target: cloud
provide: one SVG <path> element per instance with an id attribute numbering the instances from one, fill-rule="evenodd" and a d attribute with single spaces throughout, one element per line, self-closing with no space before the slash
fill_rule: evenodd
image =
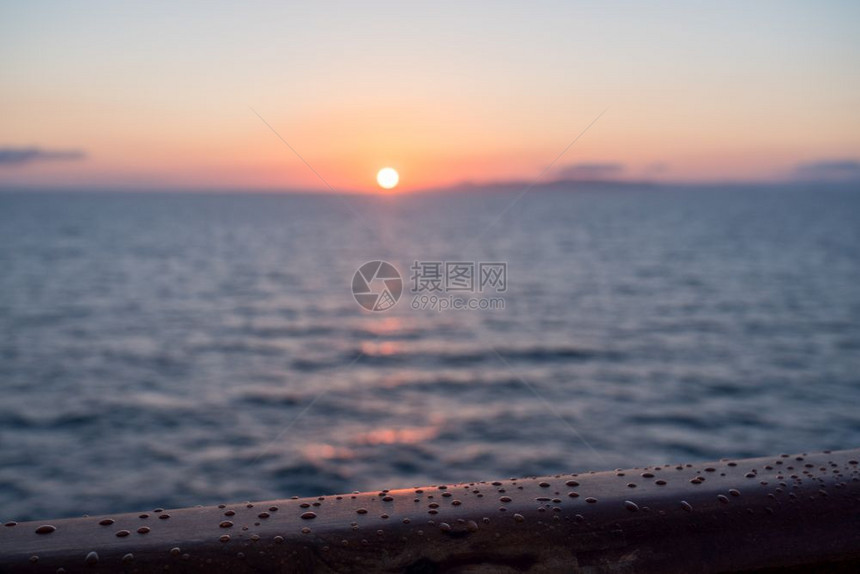
<path id="1" fill-rule="evenodd" d="M 624 164 L 613 162 L 601 162 L 596 163 L 580 163 L 567 166 L 559 170 L 558 175 L 562 179 L 586 181 L 605 180 L 610 180 L 617 179 L 622 175 L 625 170 Z"/>
<path id="2" fill-rule="evenodd" d="M 841 159 L 837 160 L 826 160 L 796 165 L 795 172 L 795 176 L 799 179 L 805 180 L 826 181 L 860 181 L 860 161 L 849 159 Z"/>
<path id="3" fill-rule="evenodd" d="M 669 171 L 670 167 L 668 163 L 662 162 L 654 162 L 645 166 L 643 170 L 644 173 L 650 175 L 656 175 L 663 174 Z"/>
<path id="4" fill-rule="evenodd" d="M 0 147 L 0 167 L 15 167 L 37 162 L 50 161 L 76 161 L 84 159 L 87 154 L 81 150 L 68 150 L 46 149 L 38 147 Z"/>

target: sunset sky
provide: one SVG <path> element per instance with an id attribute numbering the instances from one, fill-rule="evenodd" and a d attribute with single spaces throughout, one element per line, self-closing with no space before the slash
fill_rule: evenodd
<path id="1" fill-rule="evenodd" d="M 388 165 L 400 172 L 401 190 L 534 178 L 604 109 L 605 113 L 545 176 L 673 181 L 778 181 L 796 178 L 856 177 L 860 170 L 860 2 L 387 2 L 145 3 L 28 1 L 0 3 L 0 185 L 142 188 L 325 188 L 321 182 L 255 114 L 252 107 L 338 191 L 376 189 L 376 171 Z"/>

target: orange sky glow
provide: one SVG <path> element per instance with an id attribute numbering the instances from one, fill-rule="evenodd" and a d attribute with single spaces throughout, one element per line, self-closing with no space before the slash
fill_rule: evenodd
<path id="1" fill-rule="evenodd" d="M 851 23 L 860 20 L 856 3 L 736 3 L 694 8 L 685 3 L 659 2 L 651 6 L 539 2 L 527 7 L 492 3 L 403 5 L 385 2 L 294 7 L 262 2 L 252 10 L 220 3 L 205 11 L 158 2 L 130 8 L 102 2 L 75 3 L 4 4 L 0 17 L 0 185 L 168 189 L 228 188 L 254 190 L 329 189 L 269 128 L 255 111 L 338 192 L 380 192 L 375 173 L 389 165 L 400 173 L 400 185 L 389 194 L 475 183 L 533 180 L 605 109 L 605 114 L 545 173 L 544 180 L 563 178 L 582 166 L 612 166 L 610 178 L 628 181 L 782 181 L 792 178 L 799 164 L 860 159 L 860 77 L 856 73 L 860 43 Z M 78 159 L 62 159 L 64 150 L 80 151 Z M 20 150 L 39 150 L 23 159 Z"/>

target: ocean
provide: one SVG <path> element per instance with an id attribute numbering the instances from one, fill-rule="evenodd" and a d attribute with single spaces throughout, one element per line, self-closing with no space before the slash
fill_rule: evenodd
<path id="1" fill-rule="evenodd" d="M 326 194 L 30 192 L 0 193 L 0 522 L 422 485 L 860 446 L 860 189 L 807 186 L 586 188 L 582 189 L 480 190 L 379 196 Z M 401 275 L 400 294 L 392 282 L 367 277 L 368 287 L 388 289 L 390 309 L 367 311 L 353 295 L 358 267 L 375 260 L 389 263 Z M 475 308 L 439 309 L 455 300 L 475 302 Z"/>

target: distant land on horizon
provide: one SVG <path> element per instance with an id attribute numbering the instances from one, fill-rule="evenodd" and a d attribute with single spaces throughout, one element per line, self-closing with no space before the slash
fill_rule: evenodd
<path id="1" fill-rule="evenodd" d="M 68 193 L 129 194 L 146 193 L 169 194 L 247 194 L 252 195 L 267 194 L 315 195 L 320 194 L 390 196 L 406 196 L 419 194 L 471 192 L 486 193 L 545 192 L 556 192 L 647 190 L 748 189 L 778 189 L 782 188 L 855 189 L 860 190 L 860 181 L 796 180 L 777 181 L 669 182 L 642 180 L 600 180 L 554 179 L 547 181 L 530 182 L 523 180 L 488 182 L 477 182 L 467 181 L 447 186 L 387 192 L 383 190 L 371 191 L 311 188 L 271 187 L 232 187 L 126 186 L 94 185 L 90 186 L 62 186 L 0 185 L 0 193 Z"/>

